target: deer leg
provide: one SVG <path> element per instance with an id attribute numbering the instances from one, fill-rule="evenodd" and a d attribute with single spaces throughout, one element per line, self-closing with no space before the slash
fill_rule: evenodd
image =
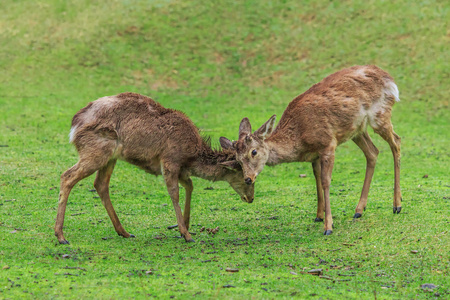
<path id="1" fill-rule="evenodd" d="M 325 210 L 324 235 L 331 235 L 332 233 L 333 222 L 332 218 L 330 200 L 330 190 L 332 170 L 334 165 L 334 148 L 320 155 L 321 174 L 321 178 L 324 196 Z"/>
<path id="2" fill-rule="evenodd" d="M 314 221 L 317 222 L 323 222 L 324 216 L 325 205 L 324 202 L 323 191 L 321 179 L 321 171 L 319 158 L 312 163 L 313 172 L 315 177 L 316 182 L 317 196 L 318 203 L 317 201 L 317 210 L 316 217 Z"/>
<path id="3" fill-rule="evenodd" d="M 185 208 L 183 213 L 185 225 L 187 230 L 189 229 L 190 219 L 190 209 L 191 197 L 193 190 L 193 185 L 192 181 L 189 177 L 183 178 L 183 177 L 179 179 L 181 184 L 185 189 L 185 194 L 186 192 L 185 199 Z"/>
<path id="4" fill-rule="evenodd" d="M 190 209 L 191 197 L 193 189 L 193 187 L 192 180 L 188 177 L 180 177 L 179 180 L 180 184 L 185 188 L 186 197 L 185 195 L 185 208 L 183 212 L 184 219 L 187 230 L 189 229 L 190 219 Z M 167 229 L 171 229 L 176 228 L 179 226 L 177 225 L 172 225 L 167 227 Z"/>
<path id="5" fill-rule="evenodd" d="M 367 205 L 368 195 L 371 182 L 373 176 L 377 158 L 379 151 L 373 143 L 369 135 L 365 131 L 363 134 L 352 139 L 355 143 L 363 152 L 366 158 L 366 170 L 364 182 L 359 202 L 356 208 L 355 214 L 352 218 L 360 218 Z"/>
<path id="6" fill-rule="evenodd" d="M 176 215 L 179 230 L 182 236 L 185 238 L 186 242 L 194 242 L 191 236 L 186 227 L 183 215 L 180 208 L 179 203 L 179 188 L 178 184 L 179 178 L 179 170 L 174 170 L 163 166 L 163 173 L 167 188 L 170 196 L 172 200 Z"/>
<path id="7" fill-rule="evenodd" d="M 401 204 L 402 198 L 400 184 L 400 164 L 401 156 L 400 152 L 401 138 L 396 133 L 392 131 L 393 132 L 394 142 L 392 146 L 391 147 L 391 151 L 393 152 L 394 160 L 394 169 L 395 173 L 394 184 L 394 195 L 393 208 L 393 212 L 397 214 L 401 212 L 402 205 Z"/>
<path id="8" fill-rule="evenodd" d="M 63 228 L 65 212 L 68 199 L 70 193 L 75 184 L 94 173 L 97 170 L 94 168 L 85 168 L 80 160 L 76 165 L 64 172 L 61 176 L 59 199 L 58 209 L 56 221 L 55 226 L 55 234 L 60 244 L 70 244 L 65 238 L 63 234 Z"/>
<path id="9" fill-rule="evenodd" d="M 94 182 L 94 186 L 101 199 L 102 203 L 106 210 L 109 216 L 118 235 L 127 238 L 136 236 L 130 234 L 123 228 L 111 202 L 109 192 L 109 182 L 115 166 L 117 160 L 110 160 L 105 167 L 98 170 L 96 178 Z"/>
<path id="10" fill-rule="evenodd" d="M 402 199 L 400 185 L 400 152 L 401 138 L 393 131 L 393 127 L 391 122 L 387 122 L 383 127 L 378 128 L 374 128 L 374 131 L 382 137 L 390 146 L 393 155 L 394 161 L 394 194 L 393 209 L 393 213 L 400 213 L 402 207 L 401 203 Z"/>

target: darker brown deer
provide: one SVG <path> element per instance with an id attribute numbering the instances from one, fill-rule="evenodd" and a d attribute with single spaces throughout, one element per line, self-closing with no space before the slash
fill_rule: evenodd
<path id="1" fill-rule="evenodd" d="M 375 167 L 378 151 L 367 132 L 367 127 L 371 126 L 390 146 L 394 160 L 394 190 L 393 213 L 401 213 L 400 169 L 400 138 L 393 130 L 391 119 L 392 106 L 399 100 L 398 88 L 389 74 L 377 67 L 369 66 L 356 66 L 339 71 L 327 77 L 304 93 L 296 97 L 288 106 L 274 131 L 275 115 L 252 134 L 249 120 L 245 118 L 241 121 L 239 132 L 239 140 L 234 143 L 237 153 L 237 160 L 243 166 L 246 183 L 252 184 L 265 165 L 274 165 L 291 162 L 311 162 L 317 186 L 318 204 L 316 221 L 322 221 L 325 213 L 324 235 L 332 234 L 332 217 L 330 203 L 330 187 L 336 147 L 350 139 L 363 151 L 367 163 L 364 184 L 354 218 L 360 218 L 366 207 L 369 190 Z"/>
<path id="2" fill-rule="evenodd" d="M 63 234 L 64 217 L 69 194 L 76 183 L 97 171 L 94 185 L 118 235 L 128 238 L 134 236 L 125 231 L 112 205 L 109 194 L 109 182 L 117 160 L 124 160 L 154 175 L 163 175 L 171 199 L 175 210 L 179 231 L 188 243 L 193 241 L 188 230 L 190 218 L 190 205 L 193 186 L 190 175 L 213 181 L 227 181 L 245 202 L 252 203 L 254 195 L 254 185 L 245 185 L 242 167 L 236 162 L 235 151 L 227 147 L 221 151 L 212 149 L 207 140 L 201 137 L 197 128 L 187 116 L 181 112 L 166 108 L 148 97 L 133 93 L 124 93 L 114 96 L 101 98 L 88 104 L 73 117 L 70 135 L 70 140 L 75 146 L 79 154 L 79 162 L 62 174 L 61 179 L 58 210 L 55 228 L 55 235 L 60 243 L 64 244 L 68 243 Z M 179 182 L 185 189 L 185 208 L 183 214 L 179 205 Z"/>

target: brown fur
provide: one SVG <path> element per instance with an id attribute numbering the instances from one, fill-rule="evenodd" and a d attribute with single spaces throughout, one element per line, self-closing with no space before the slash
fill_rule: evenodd
<path id="1" fill-rule="evenodd" d="M 360 217 L 367 204 L 367 198 L 378 152 L 367 133 L 367 124 L 389 143 L 394 157 L 395 178 L 394 193 L 394 213 L 399 213 L 401 209 L 401 196 L 399 180 L 400 148 L 400 137 L 394 133 L 391 121 L 391 109 L 398 97 L 398 91 L 392 77 L 386 72 L 375 66 L 355 66 L 337 72 L 327 77 L 293 100 L 285 110 L 276 129 L 272 132 L 275 121 L 275 115 L 256 131 L 252 134 L 250 124 L 247 118 L 243 119 L 240 126 L 239 139 L 235 144 L 237 152 L 237 159 L 243 167 L 246 181 L 251 183 L 262 170 L 265 164 L 274 165 L 285 162 L 307 161 L 312 163 L 318 189 L 318 207 L 316 220 L 322 220 L 325 208 L 325 234 L 332 233 L 332 220 L 329 199 L 329 189 L 334 161 L 334 153 L 337 146 L 351 139 L 357 144 L 365 154 L 367 162 L 366 176 L 360 200 L 354 217 Z M 256 150 L 257 154 L 253 155 L 252 150 Z"/>
<path id="2" fill-rule="evenodd" d="M 235 151 L 231 149 L 220 151 L 212 149 L 208 141 L 202 138 L 197 128 L 184 113 L 164 107 L 148 97 L 133 93 L 125 93 L 114 96 L 101 98 L 90 103 L 73 117 L 70 137 L 78 152 L 80 158 L 77 164 L 61 175 L 61 187 L 57 219 L 54 232 L 60 243 L 67 243 L 62 232 L 66 204 L 70 191 L 78 181 L 98 171 L 94 185 L 100 196 L 118 234 L 125 237 L 132 236 L 124 230 L 112 206 L 109 196 L 109 181 L 117 159 L 126 161 L 154 175 L 163 175 L 175 209 L 179 230 L 187 241 L 193 241 L 189 233 L 190 201 L 193 188 L 190 175 L 214 181 L 219 180 L 227 181 L 245 202 L 252 203 L 254 195 L 254 186 L 245 185 L 242 168 L 236 161 Z M 184 217 L 179 206 L 179 193 L 178 182 L 186 188 L 186 197 Z"/>

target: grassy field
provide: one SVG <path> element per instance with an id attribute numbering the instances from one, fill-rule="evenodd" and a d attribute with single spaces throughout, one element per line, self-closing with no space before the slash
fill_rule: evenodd
<path id="1" fill-rule="evenodd" d="M 166 298 L 233 299 L 254 298 L 369 299 L 450 299 L 450 254 L 449 131 L 450 7 L 447 1 L 173 1 L 169 0 L 55 1 L 2 0 L 0 13 L 0 298 L 84 298 L 112 299 L 157 297 Z M 116 235 L 105 210 L 93 189 L 93 176 L 76 185 L 69 199 L 64 230 L 70 245 L 59 245 L 53 234 L 61 173 L 77 162 L 77 153 L 67 140 L 72 116 L 89 102 L 103 96 L 132 91 L 150 96 L 165 106 L 183 111 L 217 144 L 221 135 L 236 139 L 240 120 L 247 116 L 256 127 L 275 113 L 279 116 L 293 98 L 330 73 L 356 64 L 376 64 L 390 73 L 399 86 L 401 102 L 395 105 L 392 119 L 396 131 L 402 138 L 402 175 L 403 209 L 400 215 L 392 215 L 394 167 L 389 146 L 372 132 L 371 136 L 380 151 L 366 211 L 361 219 L 352 220 L 364 178 L 365 161 L 363 153 L 352 143 L 343 144 L 337 151 L 331 191 L 335 230 L 332 236 L 322 236 L 322 224 L 314 223 L 316 207 L 315 183 L 310 164 L 287 164 L 265 169 L 258 178 L 254 204 L 244 204 L 227 184 L 209 182 L 195 178 L 191 222 L 196 244 L 186 244 L 165 227 L 176 223 L 175 215 L 162 178 L 149 175 L 126 163 L 117 163 L 111 182 L 111 200 L 126 230 L 136 235 L 136 239 L 124 239 Z M 307 274 L 310 269 L 323 268 L 323 278 Z M 221 228 L 215 236 L 199 229 L 217 227 Z M 426 282 L 436 285 L 436 289 L 421 289 Z M 225 272 L 229 267 L 240 269 L 237 273 Z"/>

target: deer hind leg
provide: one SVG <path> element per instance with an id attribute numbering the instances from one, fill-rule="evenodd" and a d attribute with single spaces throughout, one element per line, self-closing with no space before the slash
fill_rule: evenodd
<path id="1" fill-rule="evenodd" d="M 108 162 L 107 165 L 98 170 L 96 178 L 94 182 L 94 186 L 101 199 L 102 203 L 106 210 L 109 216 L 118 235 L 127 238 L 136 236 L 130 234 L 123 228 L 111 202 L 109 192 L 109 185 L 110 179 L 112 174 L 117 160 L 113 159 Z"/>
<path id="2" fill-rule="evenodd" d="M 55 235 L 61 244 L 68 244 L 68 241 L 64 237 L 63 232 L 64 216 L 69 195 L 73 187 L 81 180 L 91 175 L 96 171 L 106 166 L 113 154 L 117 142 L 109 140 L 99 140 L 97 134 L 87 131 L 86 131 L 80 140 L 77 141 L 78 146 L 82 146 L 79 152 L 80 159 L 76 165 L 69 169 L 61 175 L 61 179 L 59 199 L 58 209 L 55 227 Z"/>
<path id="3" fill-rule="evenodd" d="M 162 162 L 162 166 L 163 174 L 169 195 L 170 195 L 175 211 L 179 230 L 182 236 L 185 238 L 186 242 L 194 242 L 191 236 L 186 227 L 184 218 L 179 205 L 179 188 L 178 184 L 179 180 L 179 174 L 180 172 L 179 167 L 170 166 L 170 164 Z"/>
<path id="4" fill-rule="evenodd" d="M 388 122 L 386 122 L 381 126 L 373 130 L 382 137 L 389 145 L 391 149 L 393 155 L 394 163 L 394 194 L 393 209 L 393 213 L 400 213 L 402 207 L 401 203 L 402 199 L 400 185 L 400 151 L 401 139 L 393 130 L 392 124 L 389 119 Z"/>
<path id="5" fill-rule="evenodd" d="M 65 212 L 68 199 L 70 193 L 73 187 L 81 180 L 89 176 L 94 173 L 97 169 L 95 166 L 84 163 L 84 161 L 80 159 L 80 161 L 71 168 L 64 172 L 61 176 L 59 199 L 58 209 L 56 221 L 55 226 L 55 234 L 60 244 L 70 244 L 65 238 L 63 234 L 63 228 Z"/>
<path id="6" fill-rule="evenodd" d="M 325 152 L 320 154 L 321 174 L 321 178 L 324 197 L 325 209 L 324 235 L 331 235 L 332 233 L 333 223 L 331 211 L 330 198 L 330 190 L 332 170 L 334 165 L 334 161 L 335 153 L 334 155 L 335 148 L 329 148 Z"/>
<path id="7" fill-rule="evenodd" d="M 317 201 L 317 210 L 316 217 L 314 221 L 317 222 L 323 222 L 324 216 L 325 207 L 324 200 L 322 184 L 321 177 L 321 169 L 320 160 L 318 159 L 311 163 L 313 164 L 312 165 L 313 171 L 315 178 L 316 182 L 317 196 L 318 203 Z"/>
<path id="8" fill-rule="evenodd" d="M 373 143 L 369 135 L 365 131 L 363 134 L 352 139 L 355 143 L 363 152 L 366 158 L 366 170 L 364 182 L 359 202 L 356 208 L 355 214 L 352 218 L 360 218 L 367 205 L 368 195 L 371 182 L 373 176 L 377 158 L 379 151 Z"/>

